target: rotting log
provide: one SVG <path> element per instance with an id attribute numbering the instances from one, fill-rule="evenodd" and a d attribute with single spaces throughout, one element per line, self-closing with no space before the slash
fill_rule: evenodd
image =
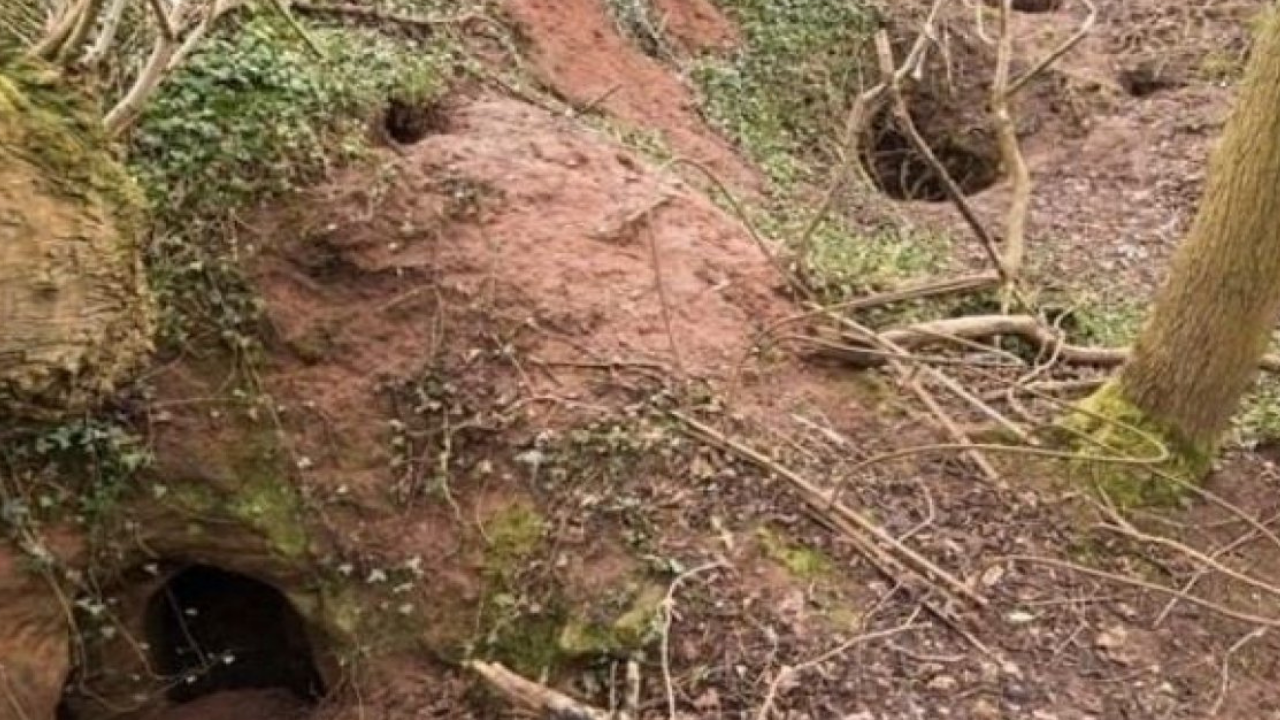
<path id="1" fill-rule="evenodd" d="M 81 412 L 114 390 L 150 351 L 154 309 L 142 269 L 140 241 L 144 233 L 145 213 L 140 191 L 112 152 L 101 128 L 101 118 L 89 101 L 65 87 L 54 71 L 25 62 L 0 66 L 0 415 L 48 418 Z"/>

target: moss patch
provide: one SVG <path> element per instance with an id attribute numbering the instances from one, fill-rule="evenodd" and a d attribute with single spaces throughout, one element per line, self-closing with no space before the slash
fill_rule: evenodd
<path id="1" fill-rule="evenodd" d="M 586 657 L 594 655 L 619 655 L 639 650 L 654 639 L 655 622 L 660 615 L 666 592 L 662 587 L 650 584 L 642 587 L 635 593 L 620 615 L 610 621 L 597 621 L 585 616 L 568 618 L 557 639 L 558 648 L 565 654 L 572 657 Z"/>
<path id="2" fill-rule="evenodd" d="M 831 577 L 834 571 L 834 565 L 829 557 L 822 551 L 799 544 L 791 542 L 782 535 L 768 528 L 761 528 L 756 532 L 766 556 L 783 566 L 796 578 L 809 581 Z"/>
<path id="3" fill-rule="evenodd" d="M 487 547 L 485 553 L 485 572 L 495 578 L 509 578 L 518 568 L 518 564 L 536 552 L 542 543 L 546 529 L 545 521 L 532 505 L 523 501 L 517 501 L 496 513 L 485 522 L 485 531 L 487 538 Z"/>
<path id="4" fill-rule="evenodd" d="M 0 67 L 0 147 L 49 172 L 42 174 L 41 181 L 71 200 L 97 199 L 114 214 L 119 233 L 130 240 L 146 226 L 142 191 L 110 151 L 110 144 L 103 131 L 100 110 L 90 98 L 67 85 L 54 69 L 29 60 L 13 60 Z"/>
<path id="5" fill-rule="evenodd" d="M 1151 465 L 1105 462 L 1082 458 L 1070 461 L 1072 480 L 1085 480 L 1121 507 L 1177 504 L 1185 500 L 1189 489 L 1171 476 L 1187 483 L 1198 481 L 1210 469 L 1214 449 L 1198 446 L 1183 439 L 1177 433 L 1153 420 L 1126 398 L 1118 381 L 1113 380 L 1078 405 L 1076 410 L 1059 421 L 1060 438 L 1083 454 L 1139 458 L 1156 456 L 1156 449 L 1143 434 L 1159 440 L 1167 448 L 1169 457 L 1164 462 Z"/>
<path id="6" fill-rule="evenodd" d="M 236 449 L 227 464 L 234 475 L 229 487 L 219 487 L 194 481 L 178 482 L 169 487 L 170 493 L 165 499 L 190 513 L 203 517 L 226 518 L 254 529 L 262 536 L 272 552 L 285 559 L 300 559 L 306 556 L 311 546 L 304 520 L 302 501 L 291 481 L 280 450 L 267 431 L 246 426 L 237 440 L 229 440 L 227 445 Z"/>

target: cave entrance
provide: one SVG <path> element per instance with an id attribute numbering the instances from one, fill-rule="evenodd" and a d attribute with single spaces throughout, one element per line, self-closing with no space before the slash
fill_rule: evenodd
<path id="1" fill-rule="evenodd" d="M 316 663 L 303 619 L 284 595 L 273 586 L 248 576 L 207 565 L 193 565 L 177 572 L 149 598 L 146 613 L 146 632 L 156 670 L 170 680 L 166 696 L 173 703 L 186 703 L 221 691 L 251 689 L 284 689 L 306 702 L 315 703 L 325 695 L 325 687 Z"/>
<path id="2" fill-rule="evenodd" d="M 391 98 L 384 109 L 382 117 L 383 129 L 394 142 L 401 145 L 411 145 L 419 142 L 431 135 L 447 131 L 449 122 L 446 111 L 440 104 L 433 102 L 414 102 L 398 98 Z"/>
<path id="3" fill-rule="evenodd" d="M 863 141 L 862 163 L 875 185 L 890 198 L 910 201 L 941 202 L 949 199 L 944 183 L 924 157 L 898 127 L 891 112 L 884 110 L 873 117 Z M 916 117 L 921 134 L 939 161 L 964 195 L 971 195 L 993 186 L 1001 177 L 1000 156 L 993 140 L 981 134 L 966 133 L 933 119 L 923 123 Z"/>

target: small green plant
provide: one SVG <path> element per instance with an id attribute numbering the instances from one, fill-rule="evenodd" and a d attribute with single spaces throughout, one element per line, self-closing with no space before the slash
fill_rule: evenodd
<path id="1" fill-rule="evenodd" d="M 133 488 L 133 479 L 151 463 L 151 455 L 142 439 L 121 424 L 104 419 L 82 418 L 51 427 L 31 430 L 16 439 L 7 441 L 3 456 L 8 482 L 0 481 L 0 529 L 11 530 L 36 524 L 48 518 L 69 518 L 89 527 L 110 515 L 124 495 Z"/>
<path id="2" fill-rule="evenodd" d="M 1062 321 L 1074 341 L 1083 344 L 1104 347 L 1122 347 L 1130 345 L 1136 338 L 1144 318 L 1143 307 L 1131 299 L 1107 298 L 1094 294 L 1086 294 L 1071 299 L 1068 314 Z"/>
<path id="3" fill-rule="evenodd" d="M 703 59 L 693 68 L 693 76 L 702 90 L 704 112 L 718 126 L 739 142 L 775 182 L 784 188 L 815 177 L 817 172 L 833 162 L 835 147 L 850 100 L 860 91 L 865 44 L 873 28 L 874 14 L 868 3 L 822 0 L 724 0 L 720 2 L 741 27 L 745 36 L 744 47 L 732 57 Z"/>
<path id="4" fill-rule="evenodd" d="M 663 31 L 649 0 L 606 0 L 607 7 L 622 35 L 630 39 L 648 56 L 660 59 L 670 58 L 674 55 L 667 42 Z"/>
<path id="5" fill-rule="evenodd" d="M 869 233 L 858 233 L 843 223 L 828 223 L 816 231 L 811 241 L 808 256 L 804 259 L 810 285 L 827 300 L 836 301 L 878 290 L 909 279 L 938 273 L 946 268 L 950 246 L 946 236 L 900 228 L 888 227 Z"/>
<path id="6" fill-rule="evenodd" d="M 366 147 L 370 124 L 390 100 L 425 104 L 445 90 L 445 68 L 459 60 L 449 42 L 422 44 L 349 27 L 314 27 L 308 30 L 324 57 L 318 57 L 273 15 L 260 15 L 226 25 L 208 39 L 152 100 L 131 139 L 129 161 L 151 201 L 159 228 L 149 256 L 151 281 L 162 308 L 161 337 L 179 345 L 199 330 L 215 330 L 226 344 L 241 350 L 252 344 L 261 308 L 239 274 L 235 218 L 267 198 L 310 184 L 336 165 L 359 158 Z"/>
<path id="7" fill-rule="evenodd" d="M 1252 391 L 1245 399 L 1233 423 L 1233 442 L 1247 448 L 1254 448 L 1261 444 L 1268 444 L 1280 441 L 1280 378 L 1265 372 L 1259 378 Z"/>

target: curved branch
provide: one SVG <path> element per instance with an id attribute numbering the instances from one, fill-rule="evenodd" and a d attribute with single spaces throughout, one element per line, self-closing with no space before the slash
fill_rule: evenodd
<path id="1" fill-rule="evenodd" d="M 1098 348 L 1071 344 L 1034 317 L 1027 315 L 986 315 L 954 318 L 925 322 L 881 332 L 879 336 L 905 349 L 915 349 L 952 343 L 957 339 L 979 340 L 997 336 L 1017 336 L 1043 350 L 1056 352 L 1063 363 L 1103 368 L 1120 366 L 1127 360 L 1130 352 L 1128 348 Z M 853 348 L 841 352 L 842 357 L 862 367 L 874 367 L 884 363 L 884 357 L 868 353 L 863 355 Z M 1260 369 L 1269 372 L 1280 372 L 1280 355 L 1266 355 L 1259 363 Z"/>

